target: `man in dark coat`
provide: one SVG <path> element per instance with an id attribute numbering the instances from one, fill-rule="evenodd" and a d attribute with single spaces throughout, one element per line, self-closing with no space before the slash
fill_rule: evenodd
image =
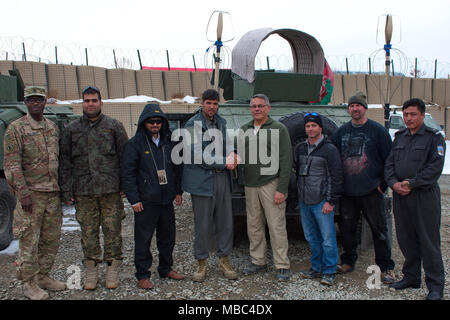
<path id="1" fill-rule="evenodd" d="M 173 144 L 171 140 L 171 133 L 167 117 L 157 104 L 147 104 L 139 117 L 137 133 L 125 144 L 122 171 L 122 181 L 124 191 L 135 213 L 135 258 L 136 276 L 139 288 L 150 289 L 154 286 L 150 280 L 150 269 L 152 265 L 152 256 L 150 250 L 151 239 L 156 228 L 157 245 L 159 253 L 159 261 L 158 272 L 161 278 L 168 278 L 180 280 L 185 277 L 172 269 L 173 260 L 172 255 L 175 242 L 175 216 L 173 204 L 174 198 L 177 205 L 181 205 L 182 201 L 181 178 L 182 167 L 173 163 L 171 159 Z"/>
<path id="2" fill-rule="evenodd" d="M 425 281 L 429 291 L 427 299 L 432 300 L 438 300 L 442 299 L 445 282 L 444 278 L 445 274 L 440 246 L 441 198 L 438 181 L 445 163 L 445 149 L 446 145 L 443 137 L 438 131 L 424 125 L 425 105 L 421 99 L 410 99 L 403 104 L 403 115 L 406 127 L 396 133 L 392 149 L 387 159 L 384 172 L 386 181 L 393 190 L 393 208 L 398 244 L 405 258 L 403 266 L 403 279 L 389 286 L 397 290 L 420 287 L 421 281 L 421 269 L 422 261 L 425 274 Z"/>

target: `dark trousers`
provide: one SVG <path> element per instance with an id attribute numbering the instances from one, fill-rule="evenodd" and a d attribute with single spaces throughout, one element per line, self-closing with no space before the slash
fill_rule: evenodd
<path id="1" fill-rule="evenodd" d="M 341 263 L 354 266 L 358 256 L 357 252 L 358 240 L 357 228 L 362 213 L 363 214 L 371 229 L 374 244 L 375 254 L 375 261 L 382 272 L 389 270 L 393 270 L 395 265 L 391 257 L 391 246 L 388 234 L 387 219 L 384 208 L 384 204 L 383 195 L 376 189 L 369 194 L 362 196 L 343 196 L 340 201 L 340 216 L 338 220 L 338 224 L 342 238 L 343 253 L 341 255 Z"/>
<path id="2" fill-rule="evenodd" d="M 444 269 L 440 246 L 440 234 L 441 214 L 440 191 L 437 185 L 430 189 L 422 190 L 413 190 L 409 195 L 403 196 L 394 193 L 393 202 L 393 207 L 398 244 L 406 260 L 405 261 L 402 270 L 405 278 L 409 281 L 417 283 L 421 283 L 421 267 L 422 261 L 425 274 L 425 281 L 429 290 L 443 292 L 444 284 Z"/>
<path id="3" fill-rule="evenodd" d="M 175 243 L 175 219 L 174 208 L 172 203 L 165 205 L 151 205 L 143 202 L 144 210 L 139 213 L 135 213 L 134 235 L 135 245 L 135 255 L 134 259 L 135 263 L 136 271 L 135 275 L 138 280 L 149 278 L 151 274 L 150 269 L 152 265 L 153 259 L 150 249 L 151 241 L 156 228 L 156 234 L 157 246 L 159 254 L 159 261 L 158 272 L 161 277 L 166 277 L 171 270 L 173 260 L 172 255 Z"/>

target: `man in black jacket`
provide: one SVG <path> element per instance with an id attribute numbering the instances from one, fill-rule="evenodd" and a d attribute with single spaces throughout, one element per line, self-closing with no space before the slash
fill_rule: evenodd
<path id="1" fill-rule="evenodd" d="M 306 113 L 304 117 L 305 129 L 308 139 L 296 148 L 294 156 L 294 164 L 296 172 L 301 221 L 305 237 L 309 243 L 312 252 L 310 270 L 302 272 L 302 276 L 309 279 L 321 277 L 321 283 L 331 286 L 334 282 L 338 257 L 338 250 L 336 240 L 336 232 L 334 224 L 334 209 L 340 195 L 342 187 L 342 166 L 339 153 L 335 146 L 322 134 L 322 121 L 320 115 L 313 113 Z"/>
<path id="2" fill-rule="evenodd" d="M 384 172 L 386 181 L 393 190 L 393 209 L 397 234 L 398 244 L 405 258 L 403 266 L 403 279 L 390 285 L 390 287 L 399 290 L 411 287 L 416 288 L 420 287 L 421 281 L 421 267 L 422 261 L 425 274 L 425 281 L 429 291 L 427 299 L 432 300 L 442 300 L 445 281 L 445 275 L 441 251 L 440 234 L 441 209 L 440 192 L 438 181 L 445 163 L 445 140 L 438 131 L 424 125 L 425 105 L 421 99 L 410 99 L 403 104 L 403 116 L 407 128 L 397 131 L 392 150 L 387 159 Z"/>
<path id="3" fill-rule="evenodd" d="M 152 264 L 152 256 L 150 250 L 150 245 L 153 234 L 156 228 L 157 245 L 159 253 L 159 261 L 158 272 L 161 278 L 169 278 L 177 280 L 182 280 L 184 276 L 171 269 L 173 262 L 172 255 L 175 242 L 175 217 L 173 203 L 174 198 L 177 205 L 181 205 L 182 201 L 181 179 L 182 167 L 172 163 L 171 156 L 173 145 L 171 141 L 171 133 L 167 117 L 157 104 L 147 104 L 139 117 L 137 133 L 125 144 L 122 171 L 122 184 L 127 197 L 135 213 L 135 266 L 137 271 L 135 275 L 138 281 L 138 287 L 145 289 L 150 289 L 154 286 L 150 280 L 150 268 Z"/>

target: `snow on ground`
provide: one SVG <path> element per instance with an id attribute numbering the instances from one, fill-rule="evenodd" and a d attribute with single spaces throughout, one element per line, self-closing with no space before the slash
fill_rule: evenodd
<path id="1" fill-rule="evenodd" d="M 136 95 L 138 96 L 129 96 L 125 98 L 107 99 L 101 101 L 108 103 L 129 103 L 152 102 L 157 102 L 161 104 L 169 104 L 173 102 L 172 100 L 166 101 L 161 100 L 148 96 L 140 95 Z M 77 100 L 67 100 L 63 101 L 55 99 L 57 105 L 58 104 L 81 104 L 82 100 L 81 99 Z M 186 96 L 182 99 L 176 99 L 177 101 L 180 100 L 185 103 L 195 103 L 198 98 L 190 96 Z"/>

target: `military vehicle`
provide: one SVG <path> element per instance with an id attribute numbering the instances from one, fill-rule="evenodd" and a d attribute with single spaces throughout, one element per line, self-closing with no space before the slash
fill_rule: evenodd
<path id="1" fill-rule="evenodd" d="M 293 148 L 307 138 L 304 129 L 304 113 L 309 112 L 316 112 L 322 116 L 323 122 L 323 133 L 330 137 L 338 127 L 351 119 L 348 113 L 347 105 L 329 105 L 332 93 L 333 74 L 325 59 L 323 49 L 317 40 L 309 34 L 294 29 L 278 29 L 264 28 L 247 32 L 232 49 L 232 70 L 220 70 L 218 81 L 223 93 L 226 102 L 219 105 L 219 114 L 227 120 L 227 128 L 236 130 L 252 119 L 249 107 L 250 99 L 254 94 L 263 93 L 271 99 L 271 107 L 270 116 L 286 125 L 289 132 Z M 273 70 L 255 70 L 255 59 L 261 43 L 275 33 L 287 41 L 291 48 L 293 57 L 293 65 L 292 72 L 281 72 Z M 234 176 L 232 189 L 233 213 L 235 217 L 235 236 L 239 237 L 246 234 L 245 221 L 245 195 L 241 175 L 239 171 Z M 291 174 L 286 212 L 288 220 L 287 226 L 289 234 L 297 234 L 301 233 L 295 174 Z M 173 128 L 180 127 L 192 114 L 169 115 Z M 371 238 L 367 222 L 361 224 L 363 246 L 370 246 Z M 390 210 L 390 199 L 386 198 L 387 210 Z"/>
<path id="2" fill-rule="evenodd" d="M 16 70 L 9 70 L 10 75 L 0 75 L 0 251 L 8 247 L 13 238 L 12 230 L 13 212 L 16 205 L 16 198 L 11 194 L 10 189 L 6 181 L 3 166 L 3 141 L 5 132 L 8 125 L 15 120 L 18 119 L 27 113 L 27 107 L 23 104 L 24 92 L 24 85 L 20 73 Z M 73 114 L 71 106 L 46 106 L 44 113 L 45 117 L 55 122 L 61 131 L 65 124 L 66 123 L 80 116 Z"/>

